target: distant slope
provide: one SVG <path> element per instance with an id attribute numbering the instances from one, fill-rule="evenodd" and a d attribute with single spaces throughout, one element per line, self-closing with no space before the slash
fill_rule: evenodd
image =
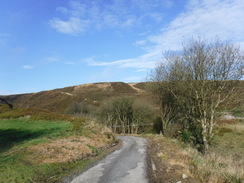
<path id="1" fill-rule="evenodd" d="M 43 91 L 35 93 L 14 95 L 4 96 L 0 96 L 8 101 L 14 105 L 14 108 L 25 108 L 32 107 L 44 109 L 54 112 L 58 112 L 63 113 L 67 106 L 74 102 L 82 102 L 82 101 L 95 106 L 99 106 L 103 101 L 108 100 L 114 97 L 123 96 L 131 96 L 145 100 L 152 103 L 149 92 L 147 90 L 147 82 L 134 83 L 112 82 L 105 82 L 103 83 L 92 83 L 68 87 L 46 91 Z M 243 116 L 244 106 L 244 81 L 240 81 L 240 85 L 236 88 L 235 93 L 228 101 L 229 101 L 227 106 L 225 102 L 221 107 L 224 111 L 233 110 L 235 107 L 235 112 Z M 243 99 L 243 100 L 236 102 L 236 99 Z"/>
<path id="2" fill-rule="evenodd" d="M 11 103 L 16 107 L 24 108 L 29 107 L 35 107 L 40 108 L 47 109 L 51 111 L 61 112 L 62 113 L 69 104 L 73 102 L 80 102 L 84 101 L 89 104 L 92 104 L 97 106 L 103 101 L 108 99 L 112 97 L 121 96 L 135 96 L 139 97 L 145 95 L 146 95 L 146 83 L 129 83 L 129 84 L 121 82 L 107 82 L 103 83 L 93 83 L 74 86 L 63 88 L 46 91 L 36 92 L 38 93 L 23 94 L 17 95 L 1 96 Z"/>

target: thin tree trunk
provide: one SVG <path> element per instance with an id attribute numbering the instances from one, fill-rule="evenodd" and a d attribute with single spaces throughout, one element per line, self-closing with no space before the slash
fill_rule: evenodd
<path id="1" fill-rule="evenodd" d="M 202 133 L 203 147 L 204 145 L 203 149 L 203 153 L 204 153 L 208 152 L 209 146 L 209 142 L 207 128 L 206 119 L 202 119 L 201 121 L 202 127 Z"/>

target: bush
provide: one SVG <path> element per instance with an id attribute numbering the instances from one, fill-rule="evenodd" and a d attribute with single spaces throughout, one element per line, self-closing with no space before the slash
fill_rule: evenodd
<path id="1" fill-rule="evenodd" d="M 71 103 L 65 110 L 65 113 L 68 114 L 78 116 L 89 116 L 93 114 L 94 114 L 94 109 L 95 107 L 84 102 L 79 102 L 81 103 L 75 102 Z"/>
<path id="2" fill-rule="evenodd" d="M 72 120 L 71 119 L 71 124 L 72 122 L 73 126 L 72 130 L 77 133 L 80 133 L 83 129 L 83 127 L 88 123 L 86 122 L 90 121 L 90 118 L 82 117 L 77 118 L 79 117 L 75 118 Z"/>
<path id="3" fill-rule="evenodd" d="M 182 141 L 185 142 L 190 142 L 191 140 L 192 135 L 190 131 L 186 130 L 183 130 L 182 134 L 181 135 Z"/>
<path id="4" fill-rule="evenodd" d="M 162 121 L 161 117 L 157 116 L 157 118 L 156 116 L 153 122 L 153 129 L 156 133 L 160 134 L 160 131 L 162 133 L 163 132 L 163 128 Z"/>

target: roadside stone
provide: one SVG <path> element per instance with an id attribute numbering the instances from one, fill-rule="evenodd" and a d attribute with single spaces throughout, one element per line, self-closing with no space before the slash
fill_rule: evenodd
<path id="1" fill-rule="evenodd" d="M 181 181 L 177 181 L 176 183 L 183 183 Z"/>
<path id="2" fill-rule="evenodd" d="M 185 179 L 188 177 L 186 174 L 182 174 L 182 178 Z"/>

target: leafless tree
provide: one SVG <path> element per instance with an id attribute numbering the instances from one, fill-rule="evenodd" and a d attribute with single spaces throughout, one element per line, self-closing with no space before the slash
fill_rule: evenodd
<path id="1" fill-rule="evenodd" d="M 84 102 L 72 102 L 72 104 L 71 102 L 65 110 L 65 113 L 78 116 L 92 116 L 95 110 L 95 107 L 91 105 Z"/>
<path id="2" fill-rule="evenodd" d="M 151 74 L 151 78 L 153 82 L 148 83 L 149 88 L 152 93 L 154 97 L 155 102 L 156 102 L 160 109 L 160 113 L 162 124 L 162 130 L 163 135 L 168 136 L 170 136 L 170 129 L 172 126 L 173 121 L 175 121 L 178 114 L 177 109 L 178 111 L 178 107 L 177 104 L 173 95 L 170 91 L 170 83 L 168 82 L 164 82 L 161 77 L 163 73 L 160 72 L 164 70 L 163 69 L 159 64 L 152 76 Z"/>
<path id="3" fill-rule="evenodd" d="M 131 129 L 132 119 L 133 118 L 132 113 L 132 107 L 133 99 L 130 97 L 118 97 L 116 98 L 115 98 L 110 101 L 104 103 L 101 108 L 100 114 L 103 119 L 103 122 L 115 132 L 119 132 L 121 131 L 117 129 L 122 129 L 122 133 L 130 133 Z"/>
<path id="4" fill-rule="evenodd" d="M 152 122 L 151 119 L 154 113 L 153 110 L 152 106 L 145 102 L 146 101 L 136 100 L 133 104 L 133 117 L 131 131 L 132 134 L 137 134 L 140 128 L 141 129 L 142 129 L 151 125 Z"/>
<path id="5" fill-rule="evenodd" d="M 149 105 L 140 101 L 137 101 L 131 97 L 116 97 L 118 98 L 113 98 L 112 100 L 104 102 L 100 110 L 100 115 L 104 124 L 111 128 L 114 132 L 119 133 L 123 132 L 121 133 L 137 134 L 140 127 L 143 128 L 148 121 L 151 115 L 153 110 L 149 107 Z"/>
<path id="6" fill-rule="evenodd" d="M 182 121 L 186 121 L 190 124 L 194 123 L 200 125 L 201 129 L 201 135 L 203 143 L 204 151 L 207 151 L 213 135 L 213 129 L 217 121 L 217 117 L 216 113 L 221 103 L 225 102 L 228 97 L 232 94 L 239 82 L 239 80 L 243 78 L 244 58 L 243 51 L 238 46 L 231 43 L 221 41 L 217 38 L 213 41 L 208 41 L 200 37 L 184 43 L 182 51 L 174 52 L 173 51 L 165 53 L 163 62 L 159 62 L 150 79 L 154 82 L 154 85 L 162 86 L 166 92 L 175 104 L 171 106 L 164 104 L 165 96 L 160 94 L 160 91 L 158 94 L 162 104 L 161 108 L 164 115 L 165 115 L 171 111 L 173 112 L 172 118 L 176 116 Z M 169 107 L 169 111 L 164 111 L 165 107 Z M 177 106 L 178 110 L 173 109 Z"/>

